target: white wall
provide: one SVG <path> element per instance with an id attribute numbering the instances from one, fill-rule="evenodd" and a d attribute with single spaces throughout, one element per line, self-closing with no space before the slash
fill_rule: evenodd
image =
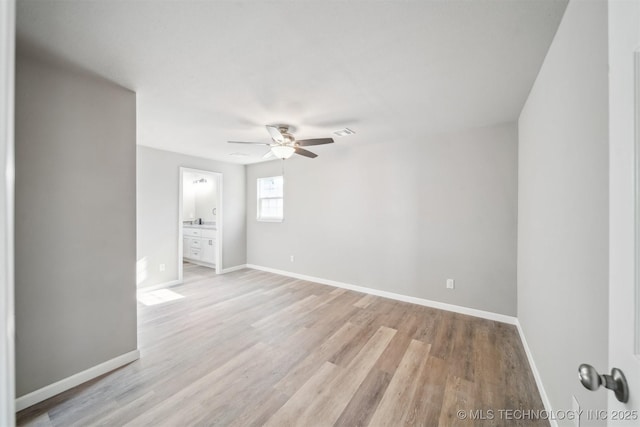
<path id="1" fill-rule="evenodd" d="M 217 178 L 211 174 L 185 172 L 183 180 L 183 221 L 188 221 L 200 218 L 206 222 L 215 222 L 217 215 L 213 215 L 213 209 L 216 208 L 217 200 L 216 184 Z M 199 181 L 202 179 L 206 181 Z"/>
<path id="2" fill-rule="evenodd" d="M 137 333 L 135 269 L 136 198 L 135 194 L 136 96 L 133 92 L 87 73 L 19 55 L 16 70 L 16 197 L 15 244 L 16 366 L 17 395 L 22 396 L 122 355 L 137 351 Z"/>
<path id="3" fill-rule="evenodd" d="M 222 266 L 226 268 L 246 264 L 245 180 L 245 166 L 210 160 L 139 146 L 137 168 L 138 245 L 137 254 L 139 263 L 146 265 L 146 272 L 138 277 L 145 278 L 139 281 L 139 286 L 147 286 L 170 282 L 178 279 L 178 228 L 179 168 L 183 167 L 223 173 L 223 243 Z M 165 272 L 159 272 L 159 264 L 166 264 Z"/>
<path id="4" fill-rule="evenodd" d="M 281 160 L 247 166 L 247 257 L 248 263 L 381 290 L 509 315 L 516 315 L 516 245 L 517 131 L 514 123 L 404 141 L 395 149 L 395 140 L 385 144 L 361 145 L 356 149 L 349 149 L 349 138 L 337 139 L 336 145 L 324 147 L 320 156 L 314 160 L 295 156 L 285 162 L 285 221 L 281 223 L 256 222 L 256 178 L 281 174 Z M 456 289 L 452 291 L 445 288 L 446 278 L 456 279 Z M 295 255 L 295 263 L 290 262 L 290 255 Z"/>
<path id="5" fill-rule="evenodd" d="M 608 123 L 607 14 L 607 3 L 602 1 L 571 1 L 568 6 L 553 42 L 519 119 L 518 292 L 518 316 L 553 408 L 559 410 L 571 409 L 571 395 L 575 394 L 583 408 L 606 408 L 606 392 L 588 392 L 577 380 L 577 369 L 580 363 L 590 363 L 603 372 L 607 372 L 608 284 Z"/>
<path id="6" fill-rule="evenodd" d="M 215 217 L 213 214 L 213 210 L 216 206 L 217 195 L 216 192 L 216 180 L 214 176 L 202 176 L 207 182 L 200 182 L 197 184 L 192 184 L 195 188 L 195 218 L 201 218 L 206 222 L 210 222 L 215 221 Z"/>
<path id="7" fill-rule="evenodd" d="M 0 172 L 0 362 L 0 425 L 9 427 L 15 424 L 14 410 L 15 388 L 14 365 L 14 282 L 13 271 L 14 252 L 13 248 L 14 170 L 14 94 L 15 0 L 0 1 Z"/>
<path id="8" fill-rule="evenodd" d="M 193 183 L 194 178 L 193 174 L 185 173 L 183 179 L 183 189 L 182 193 L 183 201 L 183 221 L 192 220 L 196 219 L 196 197 L 195 186 Z"/>

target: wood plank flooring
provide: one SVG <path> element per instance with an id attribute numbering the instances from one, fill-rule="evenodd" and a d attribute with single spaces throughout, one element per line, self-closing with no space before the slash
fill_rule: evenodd
<path id="1" fill-rule="evenodd" d="M 218 276 L 210 269 L 185 263 L 185 284 L 170 289 L 185 297 L 151 307 L 138 303 L 140 360 L 23 411 L 17 414 L 17 424 L 44 426 L 334 426 L 549 426 L 548 421 L 500 417 L 500 410 L 544 410 L 515 326 L 372 296 L 249 269 Z M 458 411 L 465 411 L 466 420 L 458 416 Z"/>

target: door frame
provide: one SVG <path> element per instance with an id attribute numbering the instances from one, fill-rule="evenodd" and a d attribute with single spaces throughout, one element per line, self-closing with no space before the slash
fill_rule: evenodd
<path id="1" fill-rule="evenodd" d="M 640 292 L 640 236 L 636 233 L 640 231 L 640 123 L 640 6 L 637 2 L 614 2 L 608 2 L 609 90 L 609 315 L 608 370 L 615 367 L 622 370 L 628 382 L 630 400 L 626 403 L 619 402 L 613 393 L 608 393 L 608 411 L 636 411 L 636 418 L 640 413 L 640 359 L 637 352 L 638 330 L 638 296 Z M 620 420 L 608 419 L 608 425 L 619 425 Z M 621 425 L 638 425 L 636 420 Z M 618 414 L 626 414 L 630 412 L 614 412 Z"/>
<path id="2" fill-rule="evenodd" d="M 2 174 L 0 181 L 0 273 L 0 336 L 0 425 L 13 426 L 15 422 L 15 358 L 14 353 L 15 339 L 14 294 L 14 195 L 15 188 L 14 179 L 14 122 L 15 106 L 14 102 L 15 80 L 15 0 L 0 1 L 0 78 L 0 159 Z"/>
<path id="3" fill-rule="evenodd" d="M 183 203 L 183 178 L 185 173 L 198 173 L 212 175 L 216 180 L 216 227 L 217 231 L 216 238 L 216 263 L 215 268 L 216 274 L 221 274 L 223 269 L 222 267 L 223 227 L 223 174 L 219 172 L 183 167 L 179 167 L 178 217 L 178 252 L 177 256 L 178 276 L 179 283 L 183 283 Z"/>
<path id="4" fill-rule="evenodd" d="M 636 49 L 633 54 L 634 58 L 634 119 L 634 192 L 635 201 L 634 210 L 634 232 L 635 236 L 634 243 L 634 284 L 635 288 L 634 303 L 635 314 L 633 327 L 634 331 L 633 334 L 634 344 L 633 349 L 636 360 L 640 363 L 640 49 Z"/>

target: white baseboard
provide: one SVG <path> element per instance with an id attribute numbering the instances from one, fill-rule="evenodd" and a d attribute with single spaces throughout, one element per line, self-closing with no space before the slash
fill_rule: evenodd
<path id="1" fill-rule="evenodd" d="M 548 414 L 553 413 L 551 404 L 545 389 L 540 375 L 536 365 L 532 354 L 519 320 L 516 319 L 516 326 L 525 351 L 530 367 L 535 379 L 544 407 Z M 552 427 L 558 427 L 558 422 L 550 416 L 549 421 Z"/>
<path id="2" fill-rule="evenodd" d="M 138 292 L 146 292 L 161 289 L 170 287 L 182 284 L 184 282 L 181 280 L 174 280 L 172 281 L 166 282 L 154 285 L 145 286 L 141 287 L 138 287 Z"/>
<path id="3" fill-rule="evenodd" d="M 184 258 L 184 262 L 185 261 L 192 264 L 209 268 L 213 269 L 217 268 L 215 264 L 197 260 L 189 258 Z"/>
<path id="4" fill-rule="evenodd" d="M 391 299 L 444 310 L 486 319 L 504 323 L 516 325 L 517 321 L 516 317 L 461 306 L 394 293 L 326 279 L 304 275 L 276 269 L 250 264 L 245 267 L 299 279 L 364 293 Z"/>
<path id="5" fill-rule="evenodd" d="M 247 264 L 241 264 L 243 265 L 238 265 L 236 266 L 223 269 L 221 273 L 224 274 L 236 271 L 247 268 Z"/>
<path id="6" fill-rule="evenodd" d="M 134 361 L 140 358 L 140 353 L 138 349 L 114 358 L 88 369 L 27 394 L 16 399 L 16 412 L 29 407 L 95 378 Z"/>
<path id="7" fill-rule="evenodd" d="M 144 286 L 138 288 L 138 292 L 146 292 L 170 287 L 179 285 L 184 282 L 181 280 L 174 280 L 172 281 L 166 282 L 154 285 Z M 223 269 L 220 274 L 224 274 L 243 269 L 248 267 L 246 263 L 239 265 Z M 192 260 L 188 260 L 189 262 L 194 264 L 212 268 L 213 266 L 210 264 L 202 263 Z"/>

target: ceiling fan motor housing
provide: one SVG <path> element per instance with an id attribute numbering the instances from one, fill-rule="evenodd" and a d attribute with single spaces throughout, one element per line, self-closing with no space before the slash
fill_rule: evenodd
<path id="1" fill-rule="evenodd" d="M 284 142 L 281 144 L 288 145 L 293 145 L 295 141 L 295 140 L 294 136 L 288 133 L 284 132 L 282 132 L 282 135 L 284 139 Z"/>

